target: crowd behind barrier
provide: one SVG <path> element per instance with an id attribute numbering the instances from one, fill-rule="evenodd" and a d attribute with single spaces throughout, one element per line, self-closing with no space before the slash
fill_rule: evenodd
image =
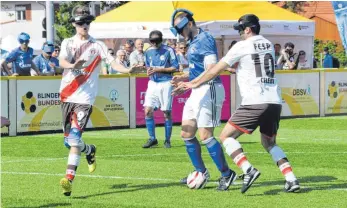
<path id="1" fill-rule="evenodd" d="M 59 90 L 61 76 L 31 77 L 1 77 L 1 115 L 11 120 L 11 126 L 1 128 L 1 133 L 13 136 L 23 133 L 31 132 L 58 131 L 62 129 Z M 347 113 L 347 70 L 330 70 L 323 70 L 277 71 L 276 76 L 282 91 L 282 117 L 294 117 L 339 115 Z M 97 98 L 95 102 L 90 121 L 86 128 L 117 128 L 122 127 L 135 128 L 144 125 L 144 118 L 143 105 L 148 79 L 146 74 L 127 75 L 118 74 L 116 75 L 100 75 Z M 222 120 L 226 121 L 241 102 L 241 97 L 237 88 L 235 75 L 225 71 L 222 76 L 223 84 L 226 90 L 226 98 L 222 111 Z M 180 123 L 183 106 L 188 97 L 190 92 L 173 98 L 173 123 Z M 157 111 L 154 115 L 160 125 L 164 122 L 163 114 Z"/>

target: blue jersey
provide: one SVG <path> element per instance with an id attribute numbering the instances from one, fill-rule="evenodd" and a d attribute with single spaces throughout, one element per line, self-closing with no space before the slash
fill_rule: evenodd
<path id="1" fill-rule="evenodd" d="M 162 68 L 166 68 L 173 67 L 177 69 L 179 68 L 179 66 L 177 58 L 174 50 L 170 47 L 162 44 L 159 49 L 155 49 L 152 47 L 148 48 L 145 54 L 145 61 L 146 67 Z M 173 73 L 154 73 L 154 74 L 150 76 L 150 80 L 154 81 L 155 82 L 170 81 L 173 77 Z"/>
<path id="2" fill-rule="evenodd" d="M 31 76 L 30 71 L 32 67 L 33 49 L 29 47 L 27 51 L 22 51 L 20 47 L 19 47 L 15 49 L 6 57 L 6 62 L 8 63 L 12 62 L 12 72 L 14 73 L 18 73 L 19 75 L 26 76 Z"/>
<path id="3" fill-rule="evenodd" d="M 40 71 L 41 73 L 46 74 L 44 73 L 49 73 L 54 72 L 54 68 L 51 67 L 49 63 L 51 62 L 52 63 L 56 66 L 58 67 L 59 66 L 59 62 L 57 58 L 53 57 L 51 57 L 48 59 L 46 59 L 42 54 L 38 56 L 36 56 L 33 60 L 33 61 L 36 66 Z"/>
<path id="4" fill-rule="evenodd" d="M 199 29 L 199 34 L 196 36 L 194 38 L 189 45 L 188 51 L 189 73 L 189 81 L 193 80 L 199 76 L 199 75 L 205 71 L 204 63 L 205 59 L 205 57 L 210 55 L 214 55 L 218 58 L 217 48 L 215 40 L 212 35 L 208 34 L 210 33 L 205 32 L 201 29 Z M 221 82 L 221 80 L 219 76 L 217 76 L 214 80 L 214 82 Z"/>

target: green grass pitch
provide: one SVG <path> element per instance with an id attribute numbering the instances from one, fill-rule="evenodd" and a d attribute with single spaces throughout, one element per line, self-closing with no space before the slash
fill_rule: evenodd
<path id="1" fill-rule="evenodd" d="M 93 174 L 89 174 L 86 161 L 82 157 L 73 186 L 72 194 L 69 198 L 63 195 L 59 182 L 65 173 L 68 152 L 63 143 L 62 134 L 51 134 L 32 136 L 6 137 L 1 139 L 1 207 L 95 207 L 99 208 L 108 207 L 200 207 L 303 207 L 347 207 L 347 116 L 334 117 L 295 119 L 285 119 L 281 121 L 277 142 L 285 151 L 301 184 L 301 193 L 287 193 L 283 191 L 284 179 L 280 172 L 273 162 L 270 155 L 265 152 L 260 143 L 258 130 L 252 135 L 243 135 L 239 139 L 251 163 L 263 173 L 245 195 L 240 193 L 241 181 L 237 179 L 236 184 L 231 186 L 229 191 L 219 193 L 215 190 L 219 173 L 209 156 L 206 148 L 202 147 L 204 161 L 211 174 L 211 180 L 203 190 L 190 190 L 184 185 L 179 184 L 179 179 L 187 175 L 193 168 L 185 151 L 185 146 L 179 135 L 180 127 L 176 125 L 173 130 L 172 149 L 163 148 L 164 127 L 156 127 L 156 133 L 160 143 L 158 147 L 149 149 L 141 149 L 142 144 L 147 140 L 147 129 L 100 131 L 87 131 L 82 138 L 88 143 L 97 144 L 97 169 Z M 241 170 L 234 165 L 231 158 L 227 158 L 230 166 L 240 175 Z M 220 134 L 221 128 L 216 128 L 216 135 Z"/>

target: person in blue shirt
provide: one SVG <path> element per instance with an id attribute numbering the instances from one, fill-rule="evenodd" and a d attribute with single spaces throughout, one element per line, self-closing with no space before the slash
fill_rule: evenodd
<path id="1" fill-rule="evenodd" d="M 324 55 L 323 64 L 323 68 L 333 68 L 333 57 L 330 55 L 328 47 L 324 47 L 324 53 L 323 51 Z"/>
<path id="2" fill-rule="evenodd" d="M 179 65 L 174 49 L 166 45 L 162 44 L 163 40 L 162 34 L 159 30 L 155 30 L 149 33 L 149 38 L 151 45 L 147 50 L 145 54 L 145 63 L 147 70 L 147 74 L 150 78 L 147 89 L 144 103 L 145 111 L 145 116 L 146 126 L 150 137 L 146 144 L 143 145 L 143 148 L 148 148 L 157 145 L 158 143 L 155 133 L 155 124 L 153 114 L 154 109 L 159 108 L 164 113 L 165 121 L 165 138 L 164 147 L 168 148 L 172 147 L 170 141 L 172 129 L 172 120 L 171 116 L 172 102 L 172 87 L 170 82 L 173 76 L 173 72 L 178 71 Z"/>
<path id="3" fill-rule="evenodd" d="M 181 136 L 185 143 L 187 152 L 196 171 L 203 173 L 206 179 L 205 184 L 210 177 L 209 173 L 202 159 L 200 142 L 195 137 L 197 131 L 203 144 L 205 144 L 212 159 L 221 173 L 221 176 L 217 190 L 223 191 L 227 190 L 232 183 L 236 178 L 236 173 L 230 169 L 227 163 L 220 143 L 214 138 L 214 128 L 220 125 L 221 110 L 225 97 L 225 93 L 223 85 L 219 76 L 209 82 L 205 83 L 198 88 L 192 90 L 191 94 L 185 104 L 183 111 Z M 188 79 L 192 82 L 198 80 L 204 72 L 210 70 L 217 62 L 217 48 L 216 43 L 212 35 L 197 27 L 193 17 L 193 13 L 188 10 L 182 9 L 177 9 L 172 16 L 172 26 L 170 29 L 175 36 L 180 35 L 184 37 L 185 41 L 189 42 L 188 54 L 189 72 L 182 75 L 175 76 L 172 80 L 172 84 L 176 89 L 172 92 L 176 95 L 184 93 L 185 89 L 180 90 L 179 86 L 181 82 Z M 180 183 L 187 183 L 187 178 L 183 178 Z"/>
<path id="4" fill-rule="evenodd" d="M 55 75 L 56 70 L 57 71 L 61 71 L 59 67 L 59 62 L 57 58 L 53 57 L 52 56 L 53 53 L 55 48 L 53 43 L 48 41 L 49 42 L 45 42 L 42 47 L 42 54 L 37 56 L 33 59 L 33 61 L 37 68 L 40 70 L 41 74 L 41 75 L 50 76 Z"/>
<path id="5" fill-rule="evenodd" d="M 13 50 L 11 52 L 6 58 L 4 62 L 2 62 L 2 66 L 6 68 L 8 71 L 7 67 L 7 63 L 13 62 L 12 63 L 12 75 L 15 76 L 31 76 L 30 72 L 32 68 L 35 71 L 37 75 L 41 74 L 37 67 L 35 65 L 32 60 L 33 56 L 33 49 L 30 47 L 28 45 L 30 41 L 30 36 L 26 33 L 23 32 L 19 34 L 18 38 L 17 38 L 20 44 L 20 47 L 16 48 Z"/>

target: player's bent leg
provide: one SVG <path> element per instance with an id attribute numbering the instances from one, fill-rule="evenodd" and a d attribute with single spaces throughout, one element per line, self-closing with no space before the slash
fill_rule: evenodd
<path id="1" fill-rule="evenodd" d="M 164 110 L 165 124 L 165 138 L 164 147 L 167 148 L 171 148 L 171 142 L 170 142 L 172 131 L 172 118 L 171 111 L 169 110 L 165 111 Z"/>
<path id="2" fill-rule="evenodd" d="M 199 134 L 203 144 L 205 144 L 210 155 L 218 169 L 221 173 L 221 176 L 219 180 L 219 185 L 216 189 L 222 191 L 228 190 L 229 186 L 236 180 L 236 173 L 230 169 L 226 161 L 224 154 L 223 149 L 219 142 L 217 141 L 213 135 L 214 127 L 206 127 L 202 128 L 199 128 Z"/>
<path id="3" fill-rule="evenodd" d="M 286 181 L 284 187 L 285 191 L 290 192 L 296 192 L 300 191 L 300 186 L 298 181 L 294 174 L 291 166 L 284 152 L 280 147 L 276 145 L 276 135 L 272 136 L 273 137 L 268 136 L 265 134 L 261 134 L 261 139 L 263 147 L 271 154 L 273 160 L 279 168 L 282 173 L 284 176 Z"/>
<path id="4" fill-rule="evenodd" d="M 148 106 L 146 106 L 145 109 L 145 118 L 146 126 L 148 131 L 149 137 L 148 141 L 143 145 L 143 148 L 149 148 L 157 145 L 158 143 L 158 142 L 155 135 L 155 123 L 153 115 L 153 108 Z"/>
<path id="5" fill-rule="evenodd" d="M 240 168 L 241 168 L 244 174 L 240 177 L 243 179 L 243 185 L 241 189 L 241 193 L 245 193 L 251 186 L 254 182 L 260 175 L 260 172 L 255 168 L 251 165 L 244 153 L 240 143 L 235 139 L 239 137 L 239 136 L 243 134 L 243 132 L 241 131 L 236 127 L 229 123 L 228 122 L 222 131 L 222 132 L 220 136 L 221 140 L 222 141 L 225 148 L 226 152 L 233 160 L 236 165 Z"/>

